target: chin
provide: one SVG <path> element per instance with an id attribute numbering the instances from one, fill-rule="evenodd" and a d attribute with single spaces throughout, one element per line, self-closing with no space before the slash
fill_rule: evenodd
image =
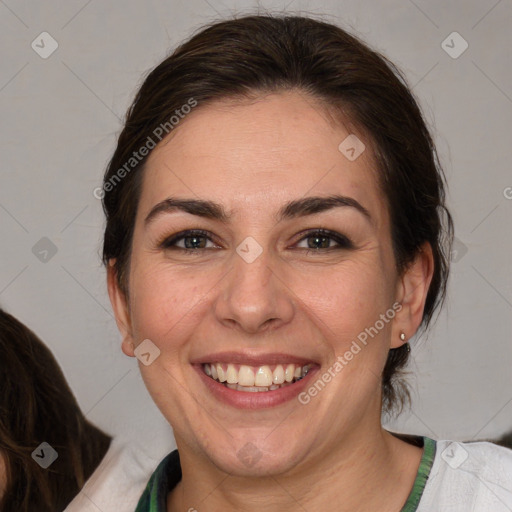
<path id="1" fill-rule="evenodd" d="M 251 477 L 278 476 L 287 473 L 296 467 L 299 462 L 304 458 L 309 450 L 305 447 L 304 440 L 296 441 L 289 438 L 285 441 L 283 434 L 278 435 L 271 439 L 267 430 L 258 436 L 257 435 L 249 436 L 245 433 L 239 437 L 228 438 L 223 442 L 217 443 L 208 447 L 204 447 L 205 456 L 216 466 L 223 471 L 234 476 Z M 298 435 L 294 430 L 294 436 Z"/>

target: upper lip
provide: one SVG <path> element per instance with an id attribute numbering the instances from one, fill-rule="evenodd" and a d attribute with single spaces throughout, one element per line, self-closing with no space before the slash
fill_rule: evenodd
<path id="1" fill-rule="evenodd" d="M 242 364 L 252 366 L 273 365 L 290 363 L 303 366 L 309 363 L 315 363 L 314 359 L 301 357 L 290 354 L 273 352 L 263 353 L 236 352 L 232 351 L 224 351 L 212 353 L 196 358 L 191 361 L 192 364 L 201 364 L 221 362 L 227 363 Z"/>

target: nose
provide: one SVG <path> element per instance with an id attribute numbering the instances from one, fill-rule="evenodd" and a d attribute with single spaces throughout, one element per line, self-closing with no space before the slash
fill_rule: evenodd
<path id="1" fill-rule="evenodd" d="M 255 333 L 278 327 L 291 321 L 294 314 L 293 292 L 285 284 L 285 276 L 280 273 L 277 265 L 272 263 L 272 258 L 265 249 L 257 259 L 249 263 L 240 257 L 237 253 L 233 254 L 233 268 L 227 274 L 220 284 L 220 290 L 215 303 L 214 309 L 217 319 L 227 327 L 238 329 L 247 333 Z"/>

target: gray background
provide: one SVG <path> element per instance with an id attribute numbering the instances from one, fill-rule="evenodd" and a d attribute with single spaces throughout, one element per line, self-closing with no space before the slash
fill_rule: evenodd
<path id="1" fill-rule="evenodd" d="M 100 202 L 93 196 L 112 151 L 125 112 L 143 76 L 177 44 L 204 23 L 237 13 L 271 10 L 323 14 L 326 19 L 352 31 L 385 54 L 403 69 L 432 127 L 449 183 L 449 205 L 455 218 L 457 241 L 448 301 L 428 339 L 414 340 L 410 380 L 413 391 L 413 407 L 392 424 L 395 429 L 442 438 L 471 439 L 498 435 L 512 427 L 512 290 L 510 221 L 512 217 L 511 129 L 512 113 L 512 2 L 508 0 L 423 1 L 391 0 L 382 1 L 270 2 L 185 0 L 181 1 L 117 1 L 83 0 L 49 1 L 0 0 L 0 98 L 1 140 L 0 233 L 1 239 L 0 304 L 30 327 L 52 348 L 87 417 L 114 435 L 127 435 L 157 458 L 170 444 L 169 429 L 145 390 L 135 361 L 120 352 L 120 338 L 112 315 L 99 256 L 103 219 Z M 464 54 L 452 59 L 441 44 L 455 30 L 470 44 Z M 45 60 L 31 47 L 32 40 L 42 46 L 39 36 L 45 30 L 58 42 L 58 49 Z M 446 44 L 460 50 L 460 41 L 448 39 Z"/>

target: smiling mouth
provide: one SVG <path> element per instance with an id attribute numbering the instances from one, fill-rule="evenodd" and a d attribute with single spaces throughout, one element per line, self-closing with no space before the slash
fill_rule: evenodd
<path id="1" fill-rule="evenodd" d="M 209 377 L 229 388 L 234 390 L 248 392 L 266 392 L 275 390 L 291 385 L 305 377 L 311 369 L 313 364 L 300 365 L 291 363 L 289 364 L 265 365 L 259 366 L 240 365 L 231 363 L 207 363 L 202 365 L 203 372 Z"/>

